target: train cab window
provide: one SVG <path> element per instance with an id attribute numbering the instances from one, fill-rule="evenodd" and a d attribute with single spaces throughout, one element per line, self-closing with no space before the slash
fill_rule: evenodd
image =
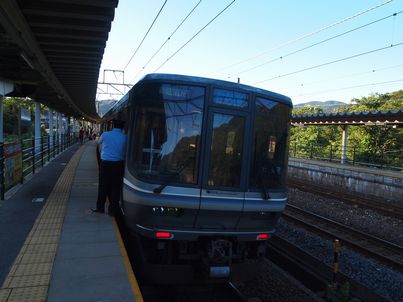
<path id="1" fill-rule="evenodd" d="M 208 174 L 208 186 L 213 187 L 230 187 L 235 188 L 240 187 L 241 170 L 243 138 L 244 134 L 245 118 L 240 116 L 235 116 L 227 114 L 215 113 L 213 117 L 213 127 L 211 145 L 211 151 Z"/>
<path id="2" fill-rule="evenodd" d="M 135 129 L 134 138 L 129 156 L 129 168 L 141 179 L 152 182 L 161 182 L 193 184 L 197 183 L 198 168 L 197 157 L 199 153 L 205 90 L 201 87 L 169 84 L 149 84 L 146 88 L 135 94 L 136 103 L 135 110 Z"/>
<path id="3" fill-rule="evenodd" d="M 234 91 L 222 89 L 214 89 L 213 92 L 213 103 L 223 105 L 235 107 L 238 107 L 246 109 L 248 106 L 248 94 L 236 92 Z"/>
<path id="4" fill-rule="evenodd" d="M 254 139 L 252 147 L 252 155 L 250 179 L 250 188 L 253 190 L 260 190 L 261 188 L 276 189 L 283 189 L 285 185 L 287 162 L 288 120 L 291 113 L 291 108 L 283 104 L 268 99 L 257 97 L 255 108 L 256 113 L 255 116 Z"/>

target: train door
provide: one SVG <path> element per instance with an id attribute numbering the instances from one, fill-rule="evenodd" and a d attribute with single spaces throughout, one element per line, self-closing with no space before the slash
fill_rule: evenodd
<path id="1" fill-rule="evenodd" d="M 248 114 L 245 112 L 214 107 L 210 107 L 207 119 L 207 127 L 206 144 L 204 156 L 205 160 L 203 170 L 203 184 L 201 192 L 201 197 L 200 208 L 196 222 L 196 227 L 216 229 L 235 229 L 243 209 L 244 199 L 244 192 L 245 158 L 246 142 L 245 138 L 248 126 Z"/>

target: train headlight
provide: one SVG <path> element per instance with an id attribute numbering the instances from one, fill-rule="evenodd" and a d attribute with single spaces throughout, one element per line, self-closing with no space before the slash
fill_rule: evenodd
<path id="1" fill-rule="evenodd" d="M 158 216 L 162 215 L 171 216 L 179 216 L 183 214 L 183 210 L 182 208 L 172 207 L 153 207 L 152 210 L 154 215 L 158 215 Z"/>

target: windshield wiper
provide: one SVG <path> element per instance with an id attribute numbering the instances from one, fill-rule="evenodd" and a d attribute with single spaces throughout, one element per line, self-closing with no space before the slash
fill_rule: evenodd
<path id="1" fill-rule="evenodd" d="M 159 186 L 155 188 L 154 188 L 153 192 L 157 194 L 161 193 L 163 189 L 171 183 L 176 177 L 180 175 L 183 170 L 191 163 L 194 161 L 194 157 L 189 157 L 184 161 L 182 165 L 177 171 L 173 172 L 171 176 L 163 183 Z"/>
<path id="2" fill-rule="evenodd" d="M 266 186 L 264 179 L 264 169 L 265 169 L 269 168 L 267 166 L 269 162 L 266 160 L 261 162 L 259 166 L 259 181 L 261 185 L 262 192 L 262 196 L 264 200 L 266 200 L 270 199 L 269 191 L 267 187 Z"/>
<path id="3" fill-rule="evenodd" d="M 172 180 L 176 178 L 180 173 L 181 172 L 175 172 L 170 175 L 170 176 L 164 183 L 159 186 L 158 187 L 154 188 L 153 192 L 157 194 L 161 193 L 161 192 L 166 186 L 170 184 Z"/>

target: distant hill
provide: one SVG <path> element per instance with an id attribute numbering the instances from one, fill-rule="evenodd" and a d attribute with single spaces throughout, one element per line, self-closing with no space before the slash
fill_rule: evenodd
<path id="1" fill-rule="evenodd" d="M 310 106 L 314 107 L 318 107 L 324 110 L 325 113 L 329 113 L 336 109 L 336 108 L 346 106 L 347 104 L 343 102 L 332 100 L 328 100 L 330 101 L 312 101 L 304 103 L 302 103 L 294 105 L 294 109 L 297 109 Z"/>

